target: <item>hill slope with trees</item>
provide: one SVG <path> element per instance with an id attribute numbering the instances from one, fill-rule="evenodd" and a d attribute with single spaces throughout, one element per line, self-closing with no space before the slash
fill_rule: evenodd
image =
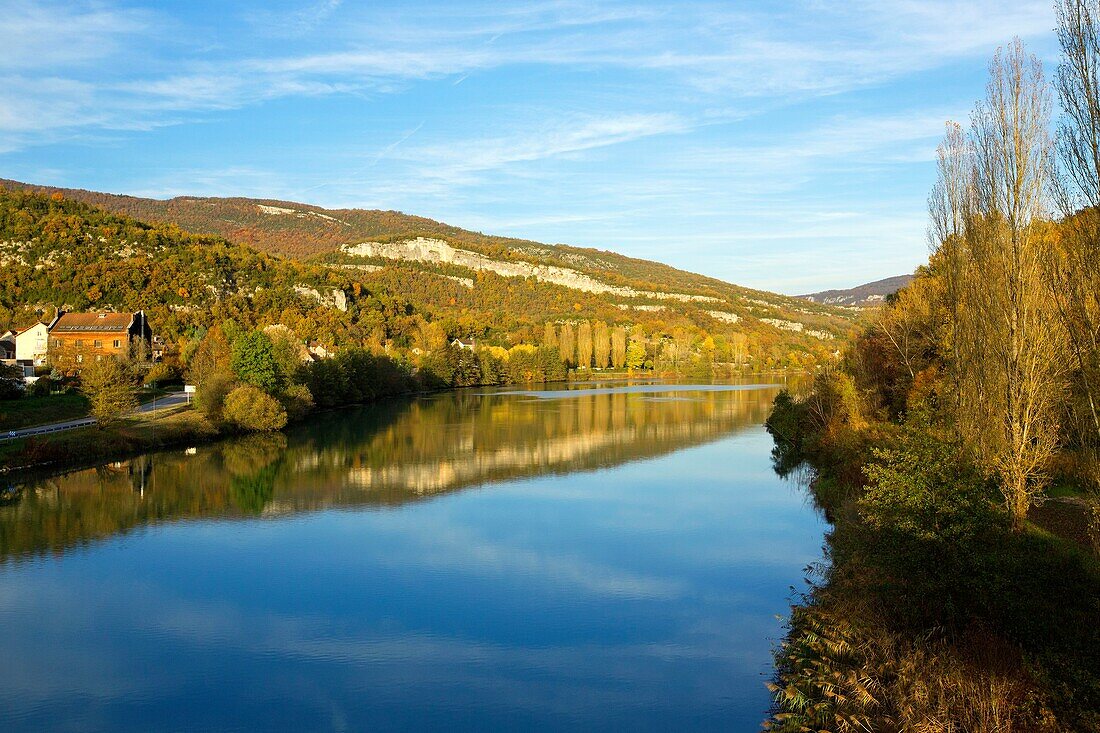
<path id="1" fill-rule="evenodd" d="M 781 308 L 808 309 L 810 313 L 828 314 L 830 309 L 817 309 L 795 298 L 738 286 L 721 280 L 677 269 L 658 262 L 628 257 L 614 252 L 489 235 L 462 229 L 426 218 L 393 211 L 358 209 L 326 209 L 308 204 L 268 199 L 199 197 L 182 196 L 164 200 L 39 185 L 0 179 L 0 187 L 60 194 L 110 212 L 153 223 L 172 224 L 190 232 L 220 236 L 267 253 L 303 260 L 339 252 L 343 246 L 369 242 L 396 242 L 421 237 L 446 241 L 450 244 L 504 262 L 521 262 L 570 268 L 615 286 L 660 292 L 673 292 L 714 297 L 720 300 L 753 299 Z"/>
<path id="2" fill-rule="evenodd" d="M 6 286 L 0 296 L 0 327 L 21 326 L 60 307 L 71 309 L 146 310 L 159 334 L 179 345 L 229 318 L 247 328 L 284 324 L 302 338 L 334 347 L 363 346 L 399 352 L 428 351 L 447 338 L 463 337 L 506 348 L 547 342 L 547 322 L 556 332 L 588 323 L 596 335 L 622 328 L 650 366 L 676 370 L 699 360 L 756 369 L 809 366 L 829 359 L 851 326 L 850 315 L 837 309 L 755 291 L 661 265 L 612 254 L 489 237 L 393 212 L 330 212 L 278 202 L 264 203 L 246 199 L 176 199 L 164 201 L 34 187 L 10 182 L 0 188 L 0 261 Z M 438 236 L 489 265 L 479 268 L 450 263 L 362 256 L 341 247 L 361 236 L 397 240 L 415 235 Z M 592 292 L 539 277 L 496 273 L 492 263 L 507 263 L 523 268 L 567 270 L 607 285 L 610 291 Z M 309 257 L 292 257 L 280 233 L 289 233 L 287 242 L 315 242 Z M 219 232 L 238 233 L 232 224 L 263 223 L 235 243 Z M 131 210 L 159 223 L 146 223 L 118 210 Z M 569 353 L 566 362 L 586 365 Z"/>

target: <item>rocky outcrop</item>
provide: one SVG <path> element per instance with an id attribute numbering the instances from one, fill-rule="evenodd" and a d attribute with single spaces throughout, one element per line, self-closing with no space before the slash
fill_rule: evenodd
<path id="1" fill-rule="evenodd" d="M 632 289 L 609 285 L 577 271 L 568 268 L 517 261 L 506 261 L 496 260 L 475 252 L 456 248 L 441 240 L 420 237 L 414 240 L 390 243 L 366 242 L 355 245 L 346 245 L 342 248 L 348 255 L 417 261 L 433 264 L 450 264 L 478 271 L 490 271 L 505 277 L 530 277 L 587 292 L 600 293 L 611 293 L 631 297 L 637 294 Z"/>
<path id="2" fill-rule="evenodd" d="M 801 323 L 779 319 L 765 318 L 760 320 L 781 330 L 803 333 L 819 339 L 826 340 L 835 338 L 833 334 L 825 331 L 806 329 L 805 325 Z"/>
<path id="3" fill-rule="evenodd" d="M 666 310 L 668 308 L 664 305 L 642 304 L 618 304 L 617 307 L 622 310 L 631 310 L 655 312 Z"/>
<path id="4" fill-rule="evenodd" d="M 327 295 L 314 288 L 304 285 L 294 285 L 294 292 L 300 296 L 312 299 L 322 305 L 334 308 L 345 313 L 348 309 L 347 297 L 343 290 L 337 289 L 332 289 Z"/>
<path id="5" fill-rule="evenodd" d="M 256 204 L 263 214 L 275 216 L 293 216 L 297 218 L 302 219 L 313 217 L 349 226 L 346 222 L 331 216 L 314 211 L 299 211 L 295 209 L 261 204 Z"/>
<path id="6" fill-rule="evenodd" d="M 368 272 L 376 272 L 381 270 L 384 268 L 379 265 L 363 264 L 351 264 L 343 263 L 335 266 L 343 269 L 358 270 Z"/>
<path id="7" fill-rule="evenodd" d="M 442 240 L 419 237 L 415 239 L 391 243 L 369 242 L 342 246 L 342 251 L 348 255 L 454 265 L 477 271 L 489 271 L 505 277 L 533 277 L 539 280 L 586 292 L 617 295 L 624 297 L 644 297 L 664 300 L 695 301 L 720 301 L 710 296 L 636 290 L 632 288 L 607 284 L 589 275 L 570 268 L 519 261 L 497 260 L 473 251 L 456 248 Z"/>

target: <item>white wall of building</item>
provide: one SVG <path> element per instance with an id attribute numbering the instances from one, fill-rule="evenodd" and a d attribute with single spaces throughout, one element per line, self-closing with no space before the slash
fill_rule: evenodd
<path id="1" fill-rule="evenodd" d="M 47 355 L 49 332 L 47 324 L 39 323 L 16 335 L 16 360 L 30 361 L 36 364 L 44 363 Z"/>

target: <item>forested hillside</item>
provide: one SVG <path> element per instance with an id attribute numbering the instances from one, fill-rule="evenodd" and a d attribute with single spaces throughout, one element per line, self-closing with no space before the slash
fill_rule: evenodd
<path id="1" fill-rule="evenodd" d="M 356 288 L 350 276 L 328 268 L 279 259 L 216 237 L 193 235 L 171 225 L 149 225 L 54 195 L 7 191 L 0 193 L 0 327 L 22 326 L 57 309 L 146 310 L 158 333 L 173 342 L 216 323 L 231 319 L 249 327 L 278 321 L 334 344 L 360 341 L 380 327 L 398 332 L 410 326 L 411 307 L 404 300 Z M 335 290 L 348 294 L 346 310 L 319 307 L 307 289 L 325 294 Z"/>
<path id="2" fill-rule="evenodd" d="M 808 309 L 814 313 L 828 313 L 828 309 L 817 309 L 794 298 L 753 290 L 656 262 L 634 258 L 612 252 L 480 234 L 425 218 L 394 211 L 355 209 L 327 209 L 303 203 L 245 198 L 179 197 L 163 200 L 36 185 L 0 179 L 0 187 L 55 193 L 118 214 L 153 223 L 174 224 L 190 232 L 217 235 L 264 252 L 301 259 L 339 252 L 343 246 L 367 242 L 394 242 L 422 237 L 444 240 L 457 247 L 507 262 L 522 262 L 571 268 L 602 280 L 610 285 L 652 291 L 666 291 L 715 297 L 722 300 L 755 299 L 782 308 Z"/>
<path id="3" fill-rule="evenodd" d="M 603 253 L 488 237 L 393 212 L 330 212 L 294 204 L 295 210 L 243 199 L 175 199 L 168 202 L 75 191 L 81 202 L 55 190 L 9 184 L 0 194 L 0 259 L 5 287 L 0 295 L 0 327 L 20 326 L 55 309 L 146 309 L 160 335 L 179 344 L 215 324 L 231 319 L 246 327 L 283 323 L 302 338 L 334 346 L 361 345 L 383 349 L 428 351 L 444 337 L 472 337 L 487 345 L 508 346 L 546 341 L 546 323 L 580 329 L 582 323 L 626 330 L 651 366 L 680 367 L 700 360 L 746 368 L 806 367 L 830 358 L 851 324 L 834 309 L 776 295 L 752 291 L 654 263 Z M 371 235 L 375 243 L 416 233 L 446 238 L 465 255 L 462 264 L 361 255 L 350 243 Z M 304 260 L 272 254 L 295 251 L 296 243 L 312 242 L 317 255 Z M 597 284 L 601 291 L 570 286 L 574 279 Z M 160 223 L 147 224 L 118 210 L 137 212 Z M 88 201 L 110 206 L 114 213 L 89 205 Z M 189 227 L 216 234 L 191 234 Z"/>

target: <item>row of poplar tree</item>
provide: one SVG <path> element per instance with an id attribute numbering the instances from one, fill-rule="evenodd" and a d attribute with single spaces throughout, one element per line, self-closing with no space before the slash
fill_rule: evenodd
<path id="1" fill-rule="evenodd" d="M 565 322 L 559 327 L 551 321 L 545 324 L 543 341 L 544 345 L 557 348 L 563 361 L 569 368 L 608 368 L 641 367 L 645 357 L 644 346 L 629 340 L 626 328 L 622 326 L 611 326 L 603 322 L 580 321 L 579 323 Z"/>

